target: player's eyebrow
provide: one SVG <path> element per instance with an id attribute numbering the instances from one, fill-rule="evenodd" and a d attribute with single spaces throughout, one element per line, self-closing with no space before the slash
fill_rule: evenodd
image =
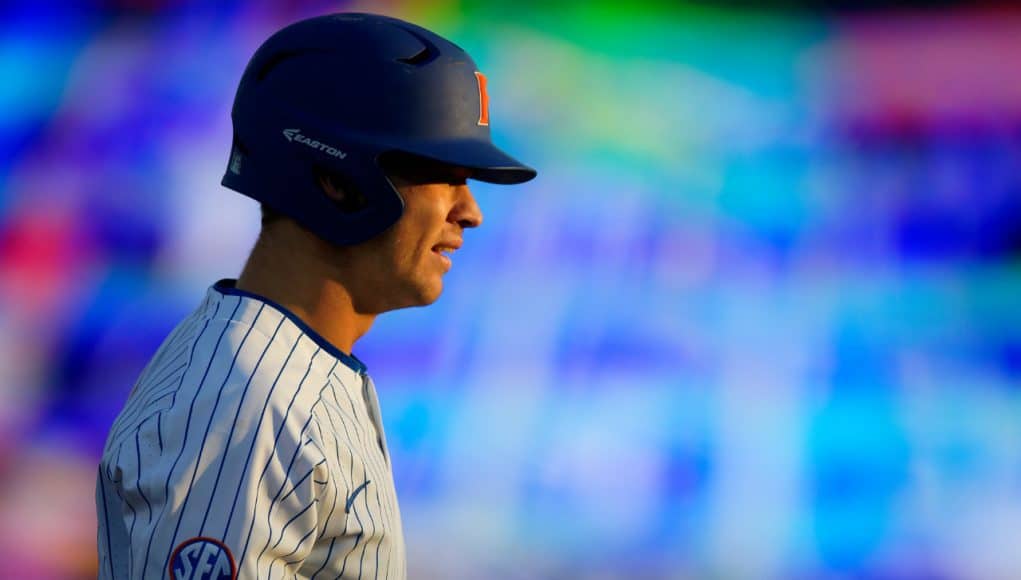
<path id="1" fill-rule="evenodd" d="M 454 185 L 464 184 L 471 176 L 471 171 L 466 168 L 447 164 L 433 160 L 408 154 L 394 152 L 383 156 L 380 160 L 381 165 L 388 175 L 413 184 L 436 183 L 448 183 Z"/>
<path id="2" fill-rule="evenodd" d="M 388 172 L 391 177 L 395 177 L 403 181 L 413 184 L 447 183 L 453 185 L 458 185 L 463 184 L 467 181 L 468 175 L 462 174 L 452 171 L 441 169 L 421 168 L 423 169 L 404 169 L 392 172 Z"/>

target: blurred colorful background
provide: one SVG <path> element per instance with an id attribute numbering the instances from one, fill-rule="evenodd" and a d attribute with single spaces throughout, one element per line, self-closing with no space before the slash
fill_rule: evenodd
<path id="1" fill-rule="evenodd" d="M 246 61 L 269 33 L 300 18 L 346 9 L 387 13 L 427 26 L 468 48 L 488 77 L 494 139 L 540 171 L 539 179 L 517 188 L 473 186 L 487 219 L 468 234 L 438 304 L 384 315 L 355 349 L 377 381 L 404 519 L 412 579 L 807 578 L 1021 579 L 1021 11 L 924 1 L 894 10 L 880 2 L 846 3 L 852 10 L 793 2 L 314 2 L 139 0 L 67 2 L 2 3 L 0 33 L 0 566 L 9 578 L 82 578 L 96 575 L 94 475 L 107 430 L 148 356 L 217 278 L 237 276 L 259 228 L 256 204 L 219 186 L 230 144 L 229 104 Z"/>

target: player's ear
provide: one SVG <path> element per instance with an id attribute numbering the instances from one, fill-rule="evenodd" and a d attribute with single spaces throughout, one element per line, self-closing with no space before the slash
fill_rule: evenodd
<path id="1" fill-rule="evenodd" d="M 343 211 L 347 213 L 352 213 L 365 208 L 367 203 L 364 197 L 356 188 L 349 184 L 339 175 L 334 172 L 318 167 L 315 171 L 316 180 L 323 193 Z"/>

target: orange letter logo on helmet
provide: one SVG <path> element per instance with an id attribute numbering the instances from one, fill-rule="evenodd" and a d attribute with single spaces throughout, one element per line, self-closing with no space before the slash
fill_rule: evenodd
<path id="1" fill-rule="evenodd" d="M 487 79 L 483 73 L 476 71 L 475 74 L 478 82 L 480 102 L 480 114 L 478 122 L 478 125 L 483 126 L 489 126 L 489 102 L 487 90 Z"/>

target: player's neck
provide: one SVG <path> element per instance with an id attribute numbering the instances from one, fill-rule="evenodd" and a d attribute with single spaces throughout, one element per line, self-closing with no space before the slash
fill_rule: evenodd
<path id="1" fill-rule="evenodd" d="M 269 299 L 285 307 L 334 346 L 346 353 L 351 353 L 356 342 L 371 328 L 376 315 L 358 312 L 347 288 L 331 274 L 331 269 L 315 252 L 304 246 L 309 242 L 300 234 L 275 236 L 271 242 L 260 237 L 237 281 L 237 288 Z"/>

